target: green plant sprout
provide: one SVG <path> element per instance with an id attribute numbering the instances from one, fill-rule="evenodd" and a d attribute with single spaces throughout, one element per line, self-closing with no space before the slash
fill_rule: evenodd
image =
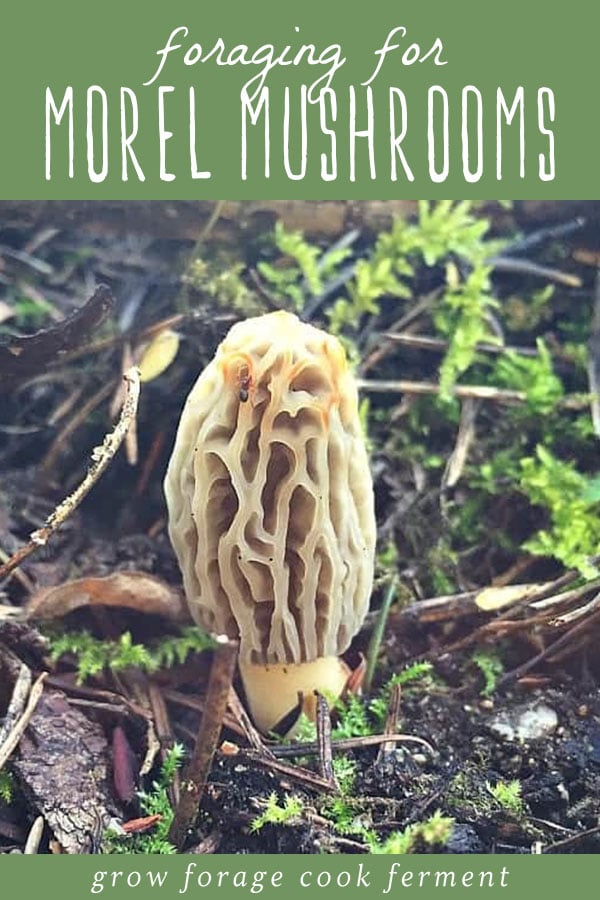
<path id="1" fill-rule="evenodd" d="M 139 791 L 138 796 L 142 812 L 147 816 L 158 815 L 160 818 L 149 834 L 122 835 L 109 831 L 105 832 L 102 848 L 102 853 L 117 854 L 133 853 L 140 854 L 175 854 L 177 849 L 167 840 L 173 817 L 173 811 L 169 799 L 169 791 L 176 772 L 182 764 L 185 754 L 183 745 L 176 743 L 167 751 L 157 780 L 153 782 L 150 791 Z"/>
<path id="2" fill-rule="evenodd" d="M 499 781 L 493 786 L 487 781 L 486 786 L 497 802 L 508 812 L 517 818 L 522 818 L 525 812 L 524 803 L 522 796 L 522 783 L 516 779 L 510 782 Z"/>
<path id="3" fill-rule="evenodd" d="M 444 815 L 439 809 L 426 821 L 411 824 L 401 831 L 393 832 L 383 843 L 377 842 L 371 844 L 370 851 L 374 854 L 406 854 L 418 852 L 423 849 L 430 851 L 444 847 L 451 838 L 455 822 L 453 818 Z"/>
<path id="4" fill-rule="evenodd" d="M 484 684 L 481 690 L 481 695 L 485 697 L 489 697 L 494 693 L 499 676 L 504 672 L 504 666 L 498 654 L 493 651 L 481 649 L 472 654 L 472 662 L 479 668 L 484 680 Z"/>
<path id="5" fill-rule="evenodd" d="M 199 653 L 213 646 L 212 639 L 194 626 L 187 626 L 177 635 L 169 635 L 153 645 L 147 645 L 133 642 L 131 634 L 127 631 L 115 641 L 98 639 L 85 630 L 49 636 L 51 660 L 56 661 L 67 654 L 75 656 L 77 671 L 77 680 L 79 684 L 106 669 L 118 671 L 131 667 L 136 667 L 150 673 L 177 663 L 182 664 L 191 652 Z"/>
<path id="6" fill-rule="evenodd" d="M 276 265 L 262 261 L 257 264 L 258 271 L 268 284 L 270 291 L 284 300 L 290 301 L 296 311 L 301 312 L 308 301 L 321 294 L 325 283 L 336 274 L 337 267 L 348 257 L 350 250 L 344 247 L 334 248 L 324 251 L 306 241 L 300 231 L 288 231 L 278 222 L 275 227 L 274 240 L 275 245 L 286 261 L 286 265 Z"/>
<path id="7" fill-rule="evenodd" d="M 600 547 L 600 516 L 595 502 L 590 503 L 585 497 L 589 486 L 589 479 L 576 469 L 572 463 L 561 460 L 545 447 L 538 444 L 535 457 L 527 457 L 521 460 L 520 487 L 532 503 L 544 507 L 548 512 L 550 519 L 550 527 L 540 530 L 524 544 L 524 549 L 534 554 L 556 558 L 569 568 L 575 568 L 587 579 L 598 576 L 598 567 L 590 562 L 590 558 L 598 554 Z"/>
<path id="8" fill-rule="evenodd" d="M 15 787 L 14 778 L 11 772 L 6 769 L 2 769 L 0 772 L 0 800 L 4 802 L 7 805 L 12 802 Z"/>
<path id="9" fill-rule="evenodd" d="M 391 690 L 396 684 L 414 690 L 418 689 L 426 690 L 434 684 L 433 665 L 427 661 L 418 661 L 408 666 L 400 672 L 394 674 L 386 683 L 379 692 L 369 703 L 369 711 L 374 720 L 377 729 L 381 729 L 385 722 Z"/>
<path id="10" fill-rule="evenodd" d="M 252 820 L 250 827 L 251 832 L 255 833 L 259 831 L 266 825 L 287 825 L 299 818 L 303 810 L 304 805 L 302 799 L 295 795 L 286 795 L 280 805 L 276 792 L 272 792 L 268 797 L 266 803 L 265 808 L 261 814 Z"/>

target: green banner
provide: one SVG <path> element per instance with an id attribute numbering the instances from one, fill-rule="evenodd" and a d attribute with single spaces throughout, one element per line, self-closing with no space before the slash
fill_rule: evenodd
<path id="1" fill-rule="evenodd" d="M 260 896 L 266 900 L 284 896 L 288 898 L 321 897 L 359 898 L 413 896 L 428 900 L 450 896 L 499 896 L 512 900 L 526 900 L 532 896 L 566 896 L 575 883 L 580 900 L 596 896 L 597 859 L 593 857 L 488 856 L 458 857 L 434 855 L 421 857 L 351 856 L 316 857 L 267 855 L 260 857 L 202 856 L 194 857 L 101 857 L 7 858 L 2 865 L 2 888 L 18 890 L 20 896 L 35 896 L 42 890 L 65 900 L 77 900 L 85 896 L 101 896 L 103 900 L 121 900 L 139 896 L 168 900 L 179 898 Z"/>
<path id="2" fill-rule="evenodd" d="M 430 0 L 401 6 L 380 0 L 357 5 L 309 0 L 294 6 L 273 1 L 208 4 L 178 0 L 151 7 L 140 0 L 107 0 L 102 5 L 63 0 L 48 5 L 9 4 L 3 11 L 4 37 L 0 68 L 3 97 L 3 127 L 0 197 L 7 199 L 250 198 L 377 199 L 429 197 L 597 198 L 597 6 L 575 0 L 558 16 L 541 3 Z"/>

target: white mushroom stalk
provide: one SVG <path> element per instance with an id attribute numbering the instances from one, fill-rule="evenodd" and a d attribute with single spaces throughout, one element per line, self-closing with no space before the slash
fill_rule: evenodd
<path id="1" fill-rule="evenodd" d="M 356 384 L 337 339 L 285 312 L 277 312 L 235 324 L 192 389 L 183 411 L 165 482 L 170 537 L 182 571 L 186 596 L 194 618 L 202 628 L 240 640 L 239 664 L 248 704 L 257 727 L 268 732 L 304 698 L 304 708 L 310 713 L 315 689 L 334 699 L 342 693 L 349 671 L 339 658 L 361 626 L 367 610 L 372 584 L 376 532 L 372 483 L 359 416 Z"/>

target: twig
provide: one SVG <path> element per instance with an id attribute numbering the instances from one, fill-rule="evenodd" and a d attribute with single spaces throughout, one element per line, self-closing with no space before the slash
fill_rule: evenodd
<path id="1" fill-rule="evenodd" d="M 506 246 L 502 250 L 502 256 L 521 253 L 525 251 L 533 248 L 544 242 L 563 238 L 582 228 L 586 225 L 586 219 L 580 216 L 568 222 L 541 228 L 535 231 L 531 232 L 525 236 Z"/>
<path id="2" fill-rule="evenodd" d="M 338 789 L 334 773 L 333 764 L 333 758 L 331 742 L 331 721 L 329 707 L 323 695 L 317 691 L 316 694 L 316 722 L 319 765 L 320 776 L 330 783 L 333 789 Z"/>
<path id="3" fill-rule="evenodd" d="M 182 776 L 180 801 L 176 809 L 169 833 L 169 840 L 179 851 L 183 847 L 186 837 L 196 818 L 200 799 L 205 785 L 221 731 L 236 663 L 238 644 L 225 638 L 217 638 L 218 643 L 213 656 L 204 711 L 192 756 Z"/>
<path id="4" fill-rule="evenodd" d="M 401 685 L 397 684 L 393 684 L 390 693 L 384 730 L 384 735 L 395 734 L 400 716 L 401 698 Z M 382 762 L 394 749 L 394 744 L 391 740 L 381 743 L 377 755 L 377 763 Z"/>
<path id="5" fill-rule="evenodd" d="M 0 393 L 9 393 L 18 385 L 45 370 L 48 366 L 57 361 L 64 362 L 66 352 L 80 344 L 84 336 L 94 331 L 113 309 L 114 301 L 109 288 L 105 285 L 99 285 L 91 298 L 70 316 L 55 325 L 27 336 L 10 335 L 7 341 L 0 342 L 0 368 L 2 372 L 0 383 Z"/>
<path id="6" fill-rule="evenodd" d="M 34 683 L 31 689 L 27 704 L 21 716 L 16 722 L 5 740 L 0 747 L 0 771 L 6 763 L 18 745 L 23 734 L 32 717 L 38 702 L 43 692 L 44 682 L 46 677 L 46 673 L 42 673 Z"/>
<path id="7" fill-rule="evenodd" d="M 260 734 L 253 724 L 250 718 L 238 696 L 233 686 L 232 686 L 229 693 L 228 702 L 228 706 L 231 712 L 237 721 L 243 733 L 251 747 L 269 757 L 274 757 L 270 750 L 264 742 Z"/>
<path id="8" fill-rule="evenodd" d="M 591 828 L 573 835 L 564 839 L 551 844 L 544 848 L 542 852 L 546 854 L 553 852 L 559 849 L 562 850 L 566 847 L 574 844 L 587 837 L 600 833 L 600 824 Z"/>
<path id="9" fill-rule="evenodd" d="M 34 855 L 38 853 L 39 847 L 41 840 L 45 823 L 43 816 L 39 815 L 35 820 L 28 834 L 23 853 L 25 855 Z"/>
<path id="10" fill-rule="evenodd" d="M 225 204 L 225 200 L 217 200 L 215 203 L 208 220 L 201 232 L 197 243 L 199 244 L 206 241 L 210 235 L 220 216 Z"/>
<path id="11" fill-rule="evenodd" d="M 331 741 L 332 750 L 342 752 L 355 749 L 363 749 L 370 746 L 376 746 L 385 742 L 406 743 L 415 743 L 424 747 L 435 757 L 436 752 L 432 745 L 422 738 L 402 733 L 372 735 L 334 740 Z M 273 754 L 279 758 L 314 755 L 319 752 L 317 742 L 308 742 L 273 748 Z"/>
<path id="12" fill-rule="evenodd" d="M 30 691 L 32 681 L 30 669 L 25 664 L 21 663 L 19 669 L 8 708 L 0 729 L 0 746 L 2 746 L 7 739 L 15 723 L 22 714 L 25 708 Z"/>
<path id="13" fill-rule="evenodd" d="M 332 783 L 309 769 L 296 765 L 289 765 L 278 760 L 264 757 L 253 751 L 241 751 L 239 757 L 244 759 L 270 771 L 283 775 L 287 778 L 300 782 L 303 786 L 328 793 L 334 793 L 337 789 Z M 314 753 L 318 752 L 317 743 L 313 744 Z"/>
<path id="14" fill-rule="evenodd" d="M 32 594 L 35 590 L 35 586 L 33 582 L 26 573 L 16 568 L 10 575 L 9 578 L 15 578 L 28 593 Z M 0 546 L 0 562 L 4 563 L 9 560 L 9 556 Z"/>
<path id="15" fill-rule="evenodd" d="M 180 707 L 192 710 L 203 715 L 205 708 L 205 703 L 202 698 L 189 695 L 169 688 L 164 688 L 163 693 L 166 700 Z M 244 728 L 233 714 L 226 713 L 223 720 L 223 724 L 229 729 L 233 731 L 240 736 L 244 737 L 248 737 Z"/>
<path id="16" fill-rule="evenodd" d="M 496 271 L 502 271 L 519 274 L 538 276 L 567 286 L 576 288 L 581 287 L 582 282 L 580 278 L 553 268 L 543 266 L 525 259 L 512 258 L 501 256 L 491 257 L 486 260 L 486 265 L 490 266 Z"/>
<path id="17" fill-rule="evenodd" d="M 135 495 L 139 497 L 144 495 L 147 489 L 152 474 L 159 460 L 166 441 L 166 436 L 164 431 L 158 431 L 153 438 L 149 451 L 146 453 L 139 478 L 135 488 Z"/>
<path id="18" fill-rule="evenodd" d="M 102 444 L 92 451 L 92 464 L 83 480 L 73 493 L 66 498 L 58 505 L 42 527 L 31 534 L 29 542 L 13 554 L 7 562 L 0 567 L 0 579 L 4 577 L 18 566 L 40 546 L 45 546 L 51 536 L 75 510 L 101 476 L 116 453 L 136 415 L 139 395 L 139 372 L 134 368 L 126 372 L 125 379 L 127 391 L 120 417 L 113 431 L 106 436 Z"/>
<path id="19" fill-rule="evenodd" d="M 475 438 L 475 423 L 481 403 L 472 398 L 466 398 L 461 405 L 461 415 L 455 445 L 449 457 L 441 481 L 442 494 L 446 489 L 455 487 L 461 477 L 468 455 L 471 446 Z"/>
<path id="20" fill-rule="evenodd" d="M 375 393 L 403 393 L 425 395 L 436 395 L 440 393 L 440 385 L 436 383 L 405 380 L 372 380 L 358 379 L 358 388 L 364 391 Z M 476 398 L 495 401 L 502 403 L 518 403 L 525 402 L 527 398 L 525 393 L 521 391 L 500 389 L 492 386 L 466 385 L 455 385 L 448 391 L 451 395 L 460 398 Z"/>
<path id="21" fill-rule="evenodd" d="M 147 690 L 157 736 L 160 743 L 160 759 L 165 760 L 167 752 L 173 745 L 173 738 L 171 724 L 167 706 L 161 689 L 153 680 L 148 680 Z M 173 807 L 179 802 L 180 784 L 180 772 L 176 770 L 169 789 L 169 795 Z"/>
<path id="22" fill-rule="evenodd" d="M 381 336 L 389 341 L 420 349 L 431 351 L 445 352 L 450 346 L 449 341 L 442 339 L 420 334 L 398 333 L 385 333 Z M 503 345 L 481 342 L 476 345 L 477 351 L 499 355 L 508 353 L 512 353 L 526 357 L 537 358 L 539 354 L 536 348 Z"/>
<path id="23" fill-rule="evenodd" d="M 83 404 L 75 415 L 68 421 L 55 438 L 41 463 L 40 469 L 47 477 L 52 471 L 56 461 L 69 438 L 98 406 L 112 393 L 116 386 L 116 380 L 103 385 Z"/>
<path id="24" fill-rule="evenodd" d="M 427 295 L 420 300 L 403 316 L 391 325 L 391 330 L 395 332 L 400 332 L 423 313 L 429 309 L 441 295 L 442 291 L 438 288 Z M 383 359 L 390 351 L 393 347 L 393 343 L 389 341 L 378 346 L 365 360 L 359 368 L 359 372 L 363 375 L 371 369 Z"/>
<path id="25" fill-rule="evenodd" d="M 558 650 L 562 650 L 564 646 L 589 628 L 590 622 L 599 618 L 598 610 L 596 610 L 575 625 L 540 652 L 518 667 L 502 676 L 498 682 L 498 687 L 502 686 L 519 678 L 528 672 L 539 663 L 546 659 L 551 659 Z"/>
<path id="26" fill-rule="evenodd" d="M 150 717 L 150 711 L 137 704 L 124 695 L 111 691 L 71 683 L 66 679 L 57 675 L 50 675 L 47 679 L 48 686 L 55 687 L 69 695 L 70 703 L 83 705 L 87 703 L 102 708 L 110 709 L 115 715 L 131 715 L 138 716 L 146 722 Z M 83 698 L 78 700 L 72 698 Z"/>

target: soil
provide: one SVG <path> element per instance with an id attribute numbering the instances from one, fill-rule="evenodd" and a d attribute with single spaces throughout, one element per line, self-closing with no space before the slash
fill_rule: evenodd
<path id="1" fill-rule="evenodd" d="M 155 673 L 102 671 L 78 685 L 73 656 L 50 660 L 49 643 L 58 625 L 25 620 L 23 613 L 33 594 L 75 580 L 135 570 L 178 592 L 181 576 L 167 536 L 162 481 L 179 414 L 191 385 L 240 311 L 189 283 L 189 261 L 201 254 L 224 268 L 233 251 L 216 236 L 193 234 L 189 206 L 176 239 L 151 232 L 128 208 L 126 235 L 103 217 L 72 227 L 61 212 L 55 228 L 50 205 L 42 222 L 34 209 L 0 226 L 0 344 L 55 325 L 90 298 L 98 282 L 109 284 L 117 306 L 92 333 L 73 333 L 55 358 L 36 371 L 35 354 L 20 376 L 0 393 L 0 564 L 18 550 L 84 476 L 91 451 L 111 428 L 111 401 L 119 386 L 122 358 L 148 342 L 158 322 L 172 323 L 183 337 L 174 364 L 143 387 L 137 421 L 138 464 L 131 465 L 122 449 L 85 501 L 49 540 L 0 583 L 0 712 L 8 725 L 21 666 L 34 678 L 49 671 L 38 706 L 9 762 L 12 802 L 0 799 L 0 852 L 21 851 L 36 816 L 46 819 L 39 852 L 98 852 L 108 818 L 123 824 L 142 814 L 136 791 L 152 789 L 162 753 L 175 739 L 193 746 L 212 653 L 193 653 L 183 662 Z M 363 853 L 389 836 L 440 814 L 453 820 L 449 836 L 428 842 L 417 830 L 410 852 L 481 853 L 600 852 L 600 704 L 597 654 L 598 620 L 592 611 L 552 655 L 546 652 L 553 639 L 548 620 L 526 606 L 485 612 L 473 600 L 479 590 L 493 583 L 576 585 L 581 583 L 554 560 L 533 558 L 493 539 L 506 526 L 518 545 L 545 516 L 509 491 L 483 512 L 485 537 L 461 552 L 453 590 L 437 589 L 430 567 L 448 525 L 446 502 L 460 502 L 460 487 L 439 495 L 423 461 L 391 454 L 390 434 L 402 425 L 398 396 L 373 396 L 373 461 L 381 551 L 392 542 L 400 556 L 393 565 L 402 587 L 385 627 L 372 687 L 363 694 L 365 709 L 393 675 L 422 659 L 432 664 L 427 678 L 402 687 L 397 728 L 406 739 L 370 745 L 363 730 L 343 752 L 333 740 L 333 755 L 354 761 L 355 781 L 347 796 L 322 783 L 323 756 L 302 744 L 293 758 L 280 742 L 252 748 L 235 718 L 226 721 L 187 849 L 224 853 Z M 92 600 L 96 582 L 75 610 L 60 615 L 63 628 L 85 628 L 108 641 L 129 630 L 135 643 L 179 633 L 178 612 L 155 614 L 139 598 L 115 611 Z M 562 316 L 576 293 L 592 309 L 594 270 L 572 261 L 598 257 L 599 234 L 593 221 L 586 231 L 554 242 L 550 260 L 581 276 L 579 289 L 558 288 L 555 310 Z M 236 250 L 245 281 L 268 311 L 274 300 L 256 272 L 256 261 L 270 256 L 262 221 Z M 384 361 L 367 376 L 435 381 L 437 358 L 407 350 L 400 372 Z M 372 610 L 348 657 L 356 665 L 367 654 L 385 592 L 385 572 L 378 571 Z M 291 795 L 300 800 L 300 812 L 283 822 L 252 826 L 274 792 L 280 805 Z M 503 668 L 490 686 L 474 660 L 475 649 L 487 654 L 501 647 Z M 455 435 L 431 430 L 430 451 L 448 459 Z M 495 287 L 503 301 L 530 283 L 517 273 Z M 493 405 L 479 411 L 483 432 L 507 427 Z M 79 793 L 81 756 L 89 753 L 84 765 L 96 772 L 96 781 Z M 384 302 L 375 331 L 386 332 L 395 319 Z M 520 799 L 511 808 L 501 791 L 515 781 Z M 436 288 L 427 272 L 418 285 L 422 296 Z M 546 319 L 539 327 L 552 344 L 554 322 Z M 382 723 L 367 711 L 368 728 L 379 735 Z M 504 210 L 499 231 L 516 227 Z M 439 613 L 429 613 L 437 596 Z"/>

